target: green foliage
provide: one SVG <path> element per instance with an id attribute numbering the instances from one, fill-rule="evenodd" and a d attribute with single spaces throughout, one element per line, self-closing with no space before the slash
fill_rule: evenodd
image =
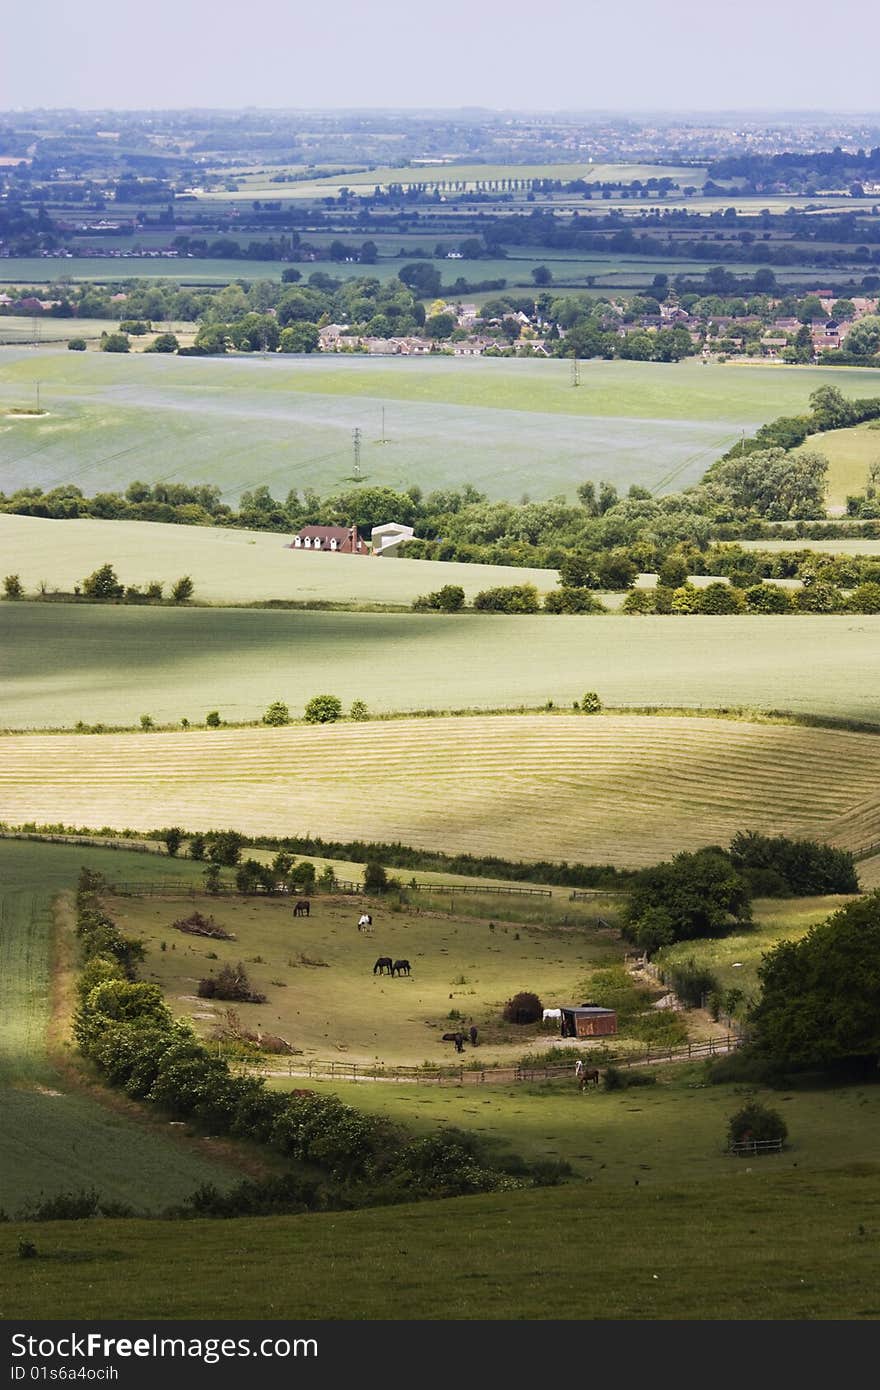
<path id="1" fill-rule="evenodd" d="M 605 1068 L 602 1078 L 603 1088 L 607 1091 L 615 1091 L 624 1089 L 656 1085 L 657 1078 L 654 1072 L 629 1068 L 620 1068 L 612 1065 Z"/>
<path id="2" fill-rule="evenodd" d="M 728 1144 L 732 1145 L 747 1142 L 786 1141 L 788 1134 L 787 1126 L 782 1116 L 776 1111 L 753 1099 L 729 1118 L 727 1136 Z"/>
<path id="3" fill-rule="evenodd" d="M 188 853 L 190 858 L 195 861 L 200 861 L 204 860 L 206 849 L 206 838 L 203 834 L 196 832 L 190 837 L 188 847 Z"/>
<path id="4" fill-rule="evenodd" d="M 540 606 L 537 588 L 532 583 L 488 589 L 480 592 L 474 597 L 473 608 L 479 611 L 513 614 L 534 613 L 538 611 Z"/>
<path id="5" fill-rule="evenodd" d="M 6 599 L 15 600 L 22 598 L 24 594 L 24 588 L 18 574 L 9 574 L 3 579 L 4 595 Z"/>
<path id="6" fill-rule="evenodd" d="M 503 1009 L 502 1016 L 505 1021 L 519 1025 L 526 1025 L 541 1021 L 543 1013 L 543 1005 L 539 997 L 532 992 L 524 991 L 518 993 L 506 1002 Z"/>
<path id="7" fill-rule="evenodd" d="M 139 721 L 141 729 L 144 731 L 149 731 L 155 728 L 154 722 L 151 715 L 147 714 L 142 714 Z"/>
<path id="8" fill-rule="evenodd" d="M 305 706 L 304 715 L 305 723 L 328 723 L 337 721 L 342 715 L 342 702 L 338 697 L 327 694 L 313 696 Z"/>
<path id="9" fill-rule="evenodd" d="M 656 591 L 649 589 L 634 589 L 627 591 L 622 607 L 622 613 L 642 615 L 654 613 L 656 609 Z"/>
<path id="10" fill-rule="evenodd" d="M 203 872 L 205 887 L 206 892 L 213 895 L 219 893 L 221 886 L 221 877 L 219 864 L 213 862 L 208 864 Z"/>
<path id="11" fill-rule="evenodd" d="M 363 700 L 357 699 L 352 702 L 349 713 L 349 717 L 352 721 L 359 722 L 364 722 L 369 720 L 369 711 L 366 704 Z"/>
<path id="12" fill-rule="evenodd" d="M 365 864 L 364 873 L 364 893 L 370 895 L 385 893 L 388 886 L 388 877 L 387 872 L 383 865 L 376 861 L 369 861 Z"/>
<path id="13" fill-rule="evenodd" d="M 791 613 L 793 609 L 793 602 L 789 592 L 778 585 L 762 583 L 750 587 L 745 590 L 743 595 L 747 611 L 768 614 Z"/>
<path id="14" fill-rule="evenodd" d="M 284 703 L 280 701 L 275 701 L 268 706 L 262 717 L 262 723 L 275 727 L 286 725 L 290 722 L 290 712 L 288 706 Z"/>
<path id="15" fill-rule="evenodd" d="M 209 832 L 206 838 L 208 858 L 213 864 L 231 867 L 237 865 L 240 859 L 242 848 L 245 842 L 245 837 L 237 831 L 231 830 Z"/>
<path id="16" fill-rule="evenodd" d="M 162 837 L 166 847 L 167 852 L 170 857 L 176 857 L 184 838 L 184 833 L 180 827 L 169 827 L 162 832 Z"/>
<path id="17" fill-rule="evenodd" d="M 171 595 L 172 601 L 176 604 L 181 604 L 186 602 L 193 596 L 194 588 L 194 584 L 192 578 L 188 575 L 184 575 L 174 582 L 171 589 Z"/>
<path id="18" fill-rule="evenodd" d="M 601 712 L 603 706 L 599 695 L 594 691 L 587 691 L 582 698 L 580 706 L 582 712 L 586 714 L 592 714 Z"/>
<path id="19" fill-rule="evenodd" d="M 168 354 L 177 352 L 180 346 L 179 341 L 175 334 L 168 332 L 158 334 L 152 343 L 147 346 L 143 351 L 153 353 Z"/>
<path id="20" fill-rule="evenodd" d="M 638 872 L 635 877 L 626 911 L 625 935 L 649 954 L 672 941 L 719 935 L 735 924 L 743 925 L 751 920 L 749 888 L 745 880 L 734 868 L 724 851 L 710 848 L 693 853 L 681 853 L 672 860 Z"/>
<path id="21" fill-rule="evenodd" d="M 212 710 L 207 713 L 205 721 L 206 727 L 211 728 L 220 728 L 222 723 L 219 712 L 216 710 Z"/>
<path id="22" fill-rule="evenodd" d="M 124 587 L 120 582 L 111 564 L 106 563 L 82 581 L 82 589 L 85 597 L 97 601 L 113 601 L 122 598 L 124 591 Z"/>
<path id="23" fill-rule="evenodd" d="M 464 589 L 457 585 L 445 585 L 438 590 L 418 597 L 414 600 L 412 605 L 413 611 L 427 611 L 458 612 L 464 607 L 465 599 Z"/>
<path id="24" fill-rule="evenodd" d="M 221 968 L 217 976 L 204 977 L 198 984 L 198 996 L 204 998 L 215 998 L 223 1001 L 261 1004 L 266 1002 L 266 995 L 253 989 L 243 964 L 240 962 L 234 966 L 229 962 Z"/>
<path id="25" fill-rule="evenodd" d="M 86 340 L 82 338 L 73 338 L 68 341 L 67 346 L 68 350 L 73 351 L 85 351 L 87 348 Z"/>
<path id="26" fill-rule="evenodd" d="M 875 891 L 844 907 L 798 941 L 784 941 L 766 954 L 758 972 L 762 987 L 761 998 L 750 1015 L 753 1051 L 781 1065 L 799 1067 L 866 1064 L 874 1069 L 880 1056 L 880 891 Z"/>
<path id="27" fill-rule="evenodd" d="M 664 967 L 663 972 L 664 983 L 668 984 L 672 991 L 687 1009 L 694 1009 L 702 1007 L 706 997 L 719 990 L 719 983 L 712 971 L 705 967 L 698 965 L 694 958 L 690 957 L 686 960 L 677 962 L 673 965 Z"/>
<path id="28" fill-rule="evenodd" d="M 115 332 L 110 334 L 102 333 L 99 346 L 102 352 L 115 353 L 127 353 L 130 349 L 130 341 L 127 335 L 123 333 Z"/>
<path id="29" fill-rule="evenodd" d="M 600 600 L 588 589 L 571 587 L 558 589 L 547 594 L 544 601 L 544 611 L 551 613 L 565 613 L 569 614 L 588 613 L 601 613 L 606 611 Z"/>
<path id="30" fill-rule="evenodd" d="M 724 615 L 742 612 L 745 608 L 745 603 L 742 595 L 739 590 L 726 583 L 720 581 L 710 584 L 699 591 L 697 610 L 700 614 L 719 615 Z"/>
<path id="31" fill-rule="evenodd" d="M 859 891 L 858 875 L 852 853 L 815 841 L 781 836 L 769 837 L 753 831 L 740 831 L 730 843 L 730 856 L 733 866 L 751 882 L 755 894 L 762 896 L 790 895 L 795 896 L 812 896 L 855 893 Z"/>

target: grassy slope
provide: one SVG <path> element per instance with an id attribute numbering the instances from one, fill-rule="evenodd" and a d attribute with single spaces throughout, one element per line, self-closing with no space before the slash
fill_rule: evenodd
<path id="1" fill-rule="evenodd" d="M 508 923 L 501 914 L 490 929 L 488 917 L 505 907 L 499 899 L 484 907 L 481 921 L 415 907 L 396 913 L 381 901 L 372 906 L 373 934 L 358 933 L 359 904 L 321 896 L 313 900 L 309 919 L 292 920 L 290 901 L 224 899 L 216 904 L 197 903 L 237 939 L 217 942 L 180 933 L 171 924 L 193 912 L 192 899 L 121 898 L 108 900 L 110 913 L 126 932 L 146 940 L 150 954 L 146 977 L 161 985 L 175 1011 L 208 1036 L 222 1020 L 227 1006 L 195 997 L 197 980 L 242 960 L 255 989 L 268 995 L 266 1004 L 235 1006 L 246 1027 L 280 1034 L 303 1054 L 293 1065 L 312 1060 L 410 1065 L 451 1063 L 454 1049 L 440 1040 L 452 1008 L 479 1027 L 483 1044 L 464 1060 L 515 1062 L 524 1047 L 522 1030 L 501 1025 L 499 1017 L 505 1001 L 524 987 L 535 990 L 549 1007 L 590 995 L 585 982 L 592 968 L 623 959 L 617 932 L 596 928 L 596 914 L 614 914 L 607 901 L 594 902 L 577 914 L 584 925 L 561 927 Z M 412 961 L 411 977 L 373 976 L 373 965 L 379 954 Z"/>
<path id="2" fill-rule="evenodd" d="M 742 828 L 820 836 L 857 849 L 880 838 L 877 776 L 880 741 L 874 735 L 697 718 L 528 715 L 397 720 L 318 726 L 114 735 L 25 735 L 6 740 L 0 784 L 8 822 L 54 822 L 62 812 L 68 824 L 146 828 L 175 823 L 195 830 L 231 824 L 251 833 L 320 835 L 345 839 L 368 837 L 459 851 L 628 864 L 654 862 L 663 854 L 725 840 Z"/>
<path id="3" fill-rule="evenodd" d="M 72 727 L 78 722 L 132 725 L 147 711 L 157 722 L 200 721 L 214 707 L 228 720 L 258 719 L 271 701 L 283 699 L 295 713 L 317 692 L 335 692 L 346 706 L 359 697 L 374 711 L 538 706 L 550 699 L 561 709 L 595 689 L 607 705 L 781 708 L 857 719 L 880 720 L 880 618 L 869 616 L 722 617 L 530 616 L 172 609 L 0 602 L 0 639 L 4 654 L 4 679 L 0 702 L 0 728 Z M 425 565 L 424 590 L 434 587 L 443 570 Z"/>
<path id="4" fill-rule="evenodd" d="M 244 488 L 265 482 L 283 497 L 291 487 L 335 491 L 351 469 L 351 430 L 363 429 L 362 470 L 372 483 L 432 487 L 458 485 L 465 477 L 493 497 L 546 496 L 568 491 L 585 477 L 610 478 L 623 490 L 635 481 L 663 493 L 695 481 L 734 438 L 775 416 L 805 409 L 810 391 L 829 381 L 851 395 L 865 394 L 874 384 L 865 370 L 609 362 L 585 363 L 580 389 L 571 389 L 568 363 L 552 361 L 433 360 L 336 357 L 206 360 L 6 348 L 0 354 L 0 408 L 33 402 L 37 379 L 47 418 L 0 421 L 0 457 L 6 488 L 74 482 L 90 493 L 138 478 L 216 482 L 232 501 Z M 383 406 L 387 444 L 380 445 Z"/>
<path id="5" fill-rule="evenodd" d="M 268 600 L 320 601 L 409 605 L 416 596 L 449 584 L 461 585 L 469 602 L 478 591 L 491 586 L 534 583 L 543 594 L 558 587 L 557 571 L 498 566 L 445 563 L 441 566 L 413 560 L 318 554 L 289 550 L 290 535 L 263 532 L 130 521 L 119 522 L 83 519 L 61 523 L 39 518 L 0 514 L 0 548 L 5 572 L 18 573 L 27 591 L 35 594 L 42 582 L 68 593 L 101 563 L 111 562 L 124 582 L 141 586 L 157 577 L 165 582 L 166 595 L 174 579 L 187 572 L 194 580 L 196 599 L 200 602 L 238 604 Z"/>
<path id="6" fill-rule="evenodd" d="M 829 432 L 809 437 L 801 448 L 820 452 L 828 458 L 830 464 L 827 495 L 829 508 L 844 511 L 847 495 L 864 492 L 868 479 L 869 466 L 880 461 L 880 431 L 867 425 Z"/>
<path id="7" fill-rule="evenodd" d="M 187 1141 L 172 1141 L 159 1129 L 136 1124 L 119 1111 L 105 1108 L 88 1093 L 76 1087 L 47 1047 L 46 1035 L 50 1020 L 50 978 L 51 898 L 74 883 L 83 862 L 110 873 L 157 878 L 172 867 L 141 855 L 0 841 L 0 1094 L 4 1119 L 0 1131 L 0 1204 L 14 1212 L 26 1198 L 94 1185 L 107 1197 L 148 1209 L 180 1200 L 202 1181 L 229 1182 L 233 1172 Z"/>

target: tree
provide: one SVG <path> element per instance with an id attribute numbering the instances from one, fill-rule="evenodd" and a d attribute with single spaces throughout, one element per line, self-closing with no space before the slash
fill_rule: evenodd
<path id="1" fill-rule="evenodd" d="M 562 587 L 545 595 L 543 606 L 545 612 L 557 614 L 572 614 L 601 613 L 606 611 L 598 597 L 588 589 L 573 587 Z"/>
<path id="2" fill-rule="evenodd" d="M 697 611 L 702 614 L 713 615 L 725 615 L 743 612 L 745 608 L 744 598 L 739 590 L 722 581 L 715 581 L 699 591 L 699 595 Z"/>
<path id="3" fill-rule="evenodd" d="M 306 704 L 304 712 L 304 721 L 310 723 L 323 723 L 334 722 L 342 717 L 342 704 L 338 697 L 327 694 L 322 694 L 311 698 Z"/>
<path id="4" fill-rule="evenodd" d="M 100 350 L 104 352 L 113 353 L 126 353 L 130 351 L 130 341 L 127 335 L 118 332 L 113 334 L 102 333 L 100 343 Z"/>
<path id="5" fill-rule="evenodd" d="M 220 879 L 220 865 L 215 863 L 209 863 L 203 872 L 206 893 L 215 894 L 219 892 L 221 884 Z"/>
<path id="6" fill-rule="evenodd" d="M 87 348 L 87 344 L 85 338 L 77 337 L 69 340 L 67 344 L 68 350 L 75 351 L 85 351 Z"/>
<path id="7" fill-rule="evenodd" d="M 162 832 L 162 837 L 166 847 L 167 852 L 170 857 L 176 857 L 184 838 L 183 831 L 178 827 L 170 827 Z"/>
<path id="8" fill-rule="evenodd" d="M 320 333 L 316 324 L 308 321 L 297 321 L 282 330 L 279 341 L 279 350 L 283 353 L 309 354 L 317 351 L 320 345 Z"/>
<path id="9" fill-rule="evenodd" d="M 767 583 L 760 583 L 745 590 L 743 595 L 746 607 L 748 611 L 767 614 L 790 613 L 794 609 L 789 592 L 777 584 Z"/>
<path id="10" fill-rule="evenodd" d="M 689 573 L 688 563 L 682 555 L 673 553 L 667 556 L 660 565 L 658 573 L 658 581 L 661 585 L 675 589 L 681 586 L 687 581 Z"/>
<path id="11" fill-rule="evenodd" d="M 592 714 L 601 712 L 602 708 L 602 703 L 600 698 L 595 691 L 590 691 L 585 693 L 581 701 L 580 707 L 582 712 L 586 714 Z"/>
<path id="12" fill-rule="evenodd" d="M 82 586 L 84 597 L 100 601 L 110 601 L 122 598 L 124 591 L 124 587 L 119 581 L 112 566 L 108 562 L 82 581 Z"/>
<path id="13" fill-rule="evenodd" d="M 220 728 L 222 722 L 218 710 L 213 710 L 207 713 L 205 721 L 206 727 L 213 728 Z"/>
<path id="14" fill-rule="evenodd" d="M 398 277 L 419 299 L 434 298 L 438 295 L 441 285 L 441 272 L 428 262 L 420 262 L 404 265 L 398 273 Z"/>
<path id="15" fill-rule="evenodd" d="M 172 601 L 177 604 L 185 603 L 192 597 L 194 590 L 194 584 L 191 576 L 185 575 L 180 578 L 172 585 L 171 592 Z"/>
<path id="16" fill-rule="evenodd" d="M 311 862 L 302 860 L 291 871 L 290 880 L 293 887 L 304 893 L 311 893 L 314 889 L 316 878 L 316 871 L 314 866 Z"/>
<path id="17" fill-rule="evenodd" d="M 783 941 L 764 956 L 758 971 L 763 993 L 750 1016 L 754 1051 L 784 1066 L 804 1067 L 840 1064 L 852 1069 L 865 1065 L 873 1072 L 880 1057 L 880 891 L 875 891 L 848 904 L 798 941 Z"/>
<path id="18" fill-rule="evenodd" d="M 532 992 L 522 991 L 507 1001 L 503 1010 L 503 1017 L 505 1021 L 520 1025 L 527 1025 L 541 1021 L 543 1014 L 543 1005 L 539 996 Z"/>
<path id="19" fill-rule="evenodd" d="M 7 599 L 16 600 L 22 598 L 24 594 L 24 588 L 18 574 L 12 574 L 5 576 L 3 582 L 4 590 L 4 594 Z"/>
<path id="20" fill-rule="evenodd" d="M 465 595 L 463 588 L 456 585 L 445 585 L 439 590 L 417 597 L 413 602 L 412 606 L 414 611 L 427 611 L 458 612 L 464 607 Z"/>
<path id="21" fill-rule="evenodd" d="M 295 283 L 301 280 L 302 276 L 300 271 L 293 267 L 286 267 L 282 272 L 281 279 L 283 283 Z"/>
<path id="22" fill-rule="evenodd" d="M 880 613 L 880 583 L 874 582 L 865 582 L 854 589 L 847 601 L 847 609 L 852 612 L 870 614 Z"/>
<path id="23" fill-rule="evenodd" d="M 268 706 L 262 717 L 262 722 L 269 726 L 278 727 L 286 725 L 290 722 L 290 714 L 288 706 L 284 703 L 280 701 L 275 701 Z"/>
<path id="24" fill-rule="evenodd" d="M 244 838 L 240 833 L 233 830 L 213 831 L 207 835 L 207 851 L 209 860 L 214 864 L 232 867 L 239 863 L 244 842 Z"/>
<path id="25" fill-rule="evenodd" d="M 594 558 L 582 553 L 572 552 L 567 554 L 559 568 L 559 581 L 561 586 L 565 588 L 581 587 L 590 588 L 599 588 L 599 579 L 596 572 Z M 592 488 L 592 484 L 581 485 Z"/>
<path id="26" fill-rule="evenodd" d="M 366 722 L 369 718 L 369 712 L 366 704 L 363 700 L 357 699 L 352 702 L 349 713 L 349 717 L 352 721 L 359 722 Z"/>
<path id="27" fill-rule="evenodd" d="M 734 868 L 728 855 L 721 850 L 707 849 L 692 853 L 682 852 L 672 860 L 638 872 L 633 881 L 626 916 L 625 934 L 644 949 L 650 949 L 648 935 L 656 931 L 656 917 L 647 915 L 662 912 L 672 933 L 672 941 L 718 936 L 735 924 L 743 925 L 751 921 L 750 892 L 747 882 Z"/>
<path id="28" fill-rule="evenodd" d="M 827 385 L 818 388 L 810 394 L 809 401 L 815 421 L 820 430 L 832 430 L 849 426 L 855 422 L 855 412 L 852 405 L 837 387 Z"/>
<path id="29" fill-rule="evenodd" d="M 546 265 L 542 264 L 533 268 L 531 273 L 534 284 L 539 287 L 549 286 L 553 280 L 553 275 L 550 269 Z"/>
<path id="30" fill-rule="evenodd" d="M 441 313 L 426 318 L 424 329 L 425 335 L 436 340 L 442 340 L 450 338 L 456 327 L 456 320 L 454 315 L 450 313 Z"/>
<path id="31" fill-rule="evenodd" d="M 638 567 L 625 551 L 614 550 L 600 556 L 597 565 L 597 573 L 601 587 L 616 591 L 630 589 L 638 575 Z"/>
<path id="32" fill-rule="evenodd" d="M 385 892 L 388 886 L 388 875 L 383 865 L 376 861 L 367 861 L 364 870 L 364 894 L 375 895 Z"/>
<path id="33" fill-rule="evenodd" d="M 206 849 L 206 837 L 200 833 L 195 833 L 190 837 L 188 848 L 189 857 L 195 861 L 200 861 L 204 860 Z"/>
<path id="34" fill-rule="evenodd" d="M 539 611 L 540 605 L 537 588 L 531 584 L 504 586 L 478 592 L 473 601 L 474 610 L 517 614 L 534 613 Z"/>
<path id="35" fill-rule="evenodd" d="M 153 342 L 144 349 L 144 352 L 168 354 L 177 352 L 180 346 L 179 341 L 175 334 L 168 332 L 157 335 Z"/>
<path id="36" fill-rule="evenodd" d="M 786 1123 L 779 1113 L 757 1101 L 750 1101 L 730 1118 L 728 1125 L 728 1145 L 773 1141 L 785 1142 L 788 1133 Z"/>

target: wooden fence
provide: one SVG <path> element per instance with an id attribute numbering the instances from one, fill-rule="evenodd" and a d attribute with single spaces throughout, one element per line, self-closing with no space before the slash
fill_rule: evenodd
<path id="1" fill-rule="evenodd" d="M 759 1140 L 739 1140 L 729 1145 L 724 1152 L 728 1155 L 737 1156 L 755 1156 L 766 1153 L 781 1153 L 783 1146 L 783 1139 Z"/>
<path id="2" fill-rule="evenodd" d="M 332 1080 L 354 1082 L 385 1082 L 439 1085 L 509 1084 L 523 1082 L 548 1082 L 574 1078 L 574 1068 L 571 1062 L 525 1067 L 516 1065 L 480 1066 L 474 1063 L 452 1067 L 387 1066 L 383 1064 L 362 1064 L 340 1060 L 305 1060 L 292 1056 L 285 1059 L 272 1059 L 271 1066 L 259 1065 L 257 1071 L 307 1080 Z M 687 1044 L 676 1048 L 658 1049 L 648 1048 L 641 1052 L 619 1053 L 602 1052 L 601 1056 L 591 1056 L 588 1061 L 602 1069 L 611 1066 L 622 1068 L 699 1060 L 723 1055 L 736 1049 L 741 1041 L 735 1034 Z"/>

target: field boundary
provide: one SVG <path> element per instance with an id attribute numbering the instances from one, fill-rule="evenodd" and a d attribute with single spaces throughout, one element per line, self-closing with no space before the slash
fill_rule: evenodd
<path id="1" fill-rule="evenodd" d="M 573 1065 L 569 1063 L 541 1067 L 497 1066 L 422 1067 L 398 1065 L 348 1063 L 338 1060 L 299 1062 L 292 1058 L 285 1069 L 245 1066 L 244 1070 L 270 1076 L 284 1076 L 315 1080 L 444 1085 L 469 1085 L 550 1082 L 574 1077 Z M 726 1055 L 739 1047 L 743 1040 L 738 1034 L 730 1033 L 723 1036 L 672 1048 L 654 1049 L 649 1047 L 637 1053 L 607 1053 L 598 1060 L 601 1067 L 629 1067 L 693 1061 Z"/>

